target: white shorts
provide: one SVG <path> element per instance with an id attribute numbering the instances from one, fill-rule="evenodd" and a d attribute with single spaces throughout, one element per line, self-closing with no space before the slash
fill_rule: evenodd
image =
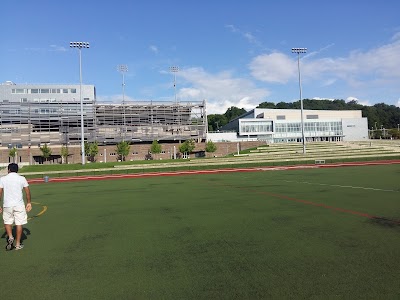
<path id="1" fill-rule="evenodd" d="M 6 207 L 3 208 L 3 218 L 4 224 L 11 225 L 15 222 L 15 225 L 22 225 L 27 224 L 27 215 L 26 210 L 24 205 L 20 206 Z"/>

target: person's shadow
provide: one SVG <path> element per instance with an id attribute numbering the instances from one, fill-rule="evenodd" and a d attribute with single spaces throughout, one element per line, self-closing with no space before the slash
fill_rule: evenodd
<path id="1" fill-rule="evenodd" d="M 24 239 L 25 241 L 31 233 L 29 229 L 25 227 L 23 227 L 22 235 L 21 236 L 21 241 L 19 242 L 23 243 Z M 12 233 L 15 239 L 16 236 L 16 228 L 14 225 L 12 229 Z M 6 239 L 7 235 L 6 231 L 5 230 L 1 237 L 1 239 Z"/>

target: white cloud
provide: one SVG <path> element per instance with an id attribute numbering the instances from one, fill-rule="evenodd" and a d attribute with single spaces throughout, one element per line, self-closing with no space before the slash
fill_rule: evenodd
<path id="1" fill-rule="evenodd" d="M 336 83 L 337 81 L 337 79 L 335 78 L 329 78 L 327 79 L 322 81 L 321 84 L 322 86 L 327 87 L 332 85 Z"/>
<path id="2" fill-rule="evenodd" d="M 400 78 L 400 57 L 398 54 L 400 51 L 400 40 L 397 40 L 392 43 L 364 52 L 358 51 L 351 52 L 347 57 L 333 58 L 325 58 L 313 60 L 305 59 L 302 67 L 304 78 L 310 78 L 314 80 L 323 79 L 327 76 L 345 81 L 350 86 L 358 87 L 361 86 L 369 86 L 372 84 L 382 84 L 391 82 L 395 78 Z"/>
<path id="3" fill-rule="evenodd" d="M 349 96 L 351 97 L 347 97 L 345 101 L 348 102 L 352 101 L 356 101 L 359 104 L 366 106 L 370 106 L 372 105 L 370 101 L 368 100 L 364 100 L 366 99 L 361 100 L 356 97 Z"/>
<path id="4" fill-rule="evenodd" d="M 300 62 L 303 86 L 309 85 L 312 89 L 322 88 L 326 89 L 330 87 L 332 90 L 328 93 L 340 95 L 347 94 L 359 95 L 359 98 L 372 97 L 379 97 L 379 93 L 381 94 L 390 90 L 392 94 L 400 93 L 400 86 L 398 83 L 400 79 L 400 33 L 396 33 L 389 43 L 366 51 L 355 50 L 342 57 L 327 57 L 317 58 L 323 52 L 325 53 L 333 44 L 327 46 L 317 51 L 302 56 Z M 291 56 L 286 54 L 274 52 L 276 53 L 259 55 L 253 58 L 249 65 L 249 69 L 253 77 L 268 84 L 287 84 L 288 82 L 298 80 L 297 56 Z M 387 101 L 398 101 L 389 96 L 385 96 Z"/>
<path id="5" fill-rule="evenodd" d="M 68 50 L 65 48 L 66 47 L 55 45 L 50 45 L 50 51 L 59 51 L 64 52 Z"/>
<path id="6" fill-rule="evenodd" d="M 400 32 L 398 32 L 394 34 L 392 38 L 392 41 L 400 40 Z"/>
<path id="7" fill-rule="evenodd" d="M 310 57 L 315 56 L 334 46 L 335 44 L 331 43 L 333 44 L 330 44 L 326 46 L 325 46 L 320 49 L 319 50 L 308 53 L 303 57 L 305 57 L 309 58 Z"/>
<path id="8" fill-rule="evenodd" d="M 291 79 L 296 78 L 297 66 L 293 60 L 286 55 L 281 53 L 274 53 L 268 54 L 260 55 L 254 58 L 249 64 L 249 68 L 253 77 L 261 81 L 272 83 L 287 83 Z"/>
<path id="9" fill-rule="evenodd" d="M 333 44 L 329 45 L 311 53 L 301 56 L 301 72 L 303 84 L 308 94 L 321 95 L 329 95 L 330 97 L 317 97 L 313 99 L 346 99 L 346 101 L 356 100 L 362 105 L 373 105 L 375 96 L 381 99 L 383 97 L 400 107 L 400 84 L 400 54 L 400 32 L 388 44 L 365 51 L 356 50 L 340 57 L 321 57 L 322 53 L 327 53 Z M 198 101 L 207 100 L 207 113 L 224 113 L 228 107 L 234 106 L 248 110 L 265 101 L 270 94 L 269 88 L 273 89 L 283 85 L 290 85 L 298 80 L 297 56 L 285 53 L 274 52 L 255 56 L 248 64 L 249 71 L 252 77 L 245 78 L 248 74 L 239 77 L 231 71 L 227 70 L 216 73 L 211 73 L 202 68 L 181 68 L 177 75 L 178 99 L 188 101 Z M 277 88 L 274 94 L 279 101 L 288 101 L 285 94 L 279 93 Z M 122 97 L 118 95 L 108 97 L 107 101 L 118 103 Z M 233 25 L 226 25 L 232 32 L 244 34 Z M 150 50 L 154 52 L 158 51 L 157 46 L 150 46 Z M 397 96 L 388 99 L 389 92 Z M 257 85 L 261 82 L 265 84 L 261 87 Z"/>
<path id="10" fill-rule="evenodd" d="M 346 100 L 346 102 L 355 101 L 357 101 L 358 103 L 359 99 L 355 97 L 347 97 Z"/>
<path id="11" fill-rule="evenodd" d="M 253 44 L 261 46 L 260 45 L 260 43 L 254 35 L 250 32 L 245 32 L 233 25 L 225 25 L 225 27 L 229 29 L 232 33 L 238 34 L 240 35 L 250 43 Z"/>
<path id="12" fill-rule="evenodd" d="M 32 47 L 28 47 L 24 49 L 25 51 L 38 52 L 54 51 L 63 52 L 67 51 L 67 47 L 66 49 L 65 47 L 52 44 L 53 45 L 49 45 L 49 48 Z"/>
<path id="13" fill-rule="evenodd" d="M 231 30 L 231 32 L 235 33 L 240 31 L 233 25 L 231 24 L 228 25 L 225 25 L 225 27 Z"/>
<path id="14" fill-rule="evenodd" d="M 45 50 L 43 48 L 35 47 L 28 47 L 23 49 L 26 51 L 30 51 L 34 52 L 41 51 Z"/>
<path id="15" fill-rule="evenodd" d="M 269 90 L 257 88 L 250 80 L 239 78 L 234 78 L 231 72 L 227 71 L 216 74 L 212 74 L 208 73 L 201 68 L 190 68 L 188 69 L 183 69 L 176 75 L 178 76 L 186 81 L 192 88 L 183 88 L 179 90 L 178 97 L 190 101 L 190 99 L 200 101 L 207 99 L 207 113 L 224 113 L 229 107 L 234 106 L 246 109 L 252 109 L 260 103 L 264 101 L 265 97 L 269 95 Z"/>
<path id="16" fill-rule="evenodd" d="M 157 46 L 153 45 L 150 45 L 149 47 L 150 51 L 154 52 L 152 53 L 158 54 L 159 51 Z"/>
<path id="17" fill-rule="evenodd" d="M 332 101 L 336 99 L 325 98 L 323 97 L 313 97 L 312 100 L 331 100 Z"/>

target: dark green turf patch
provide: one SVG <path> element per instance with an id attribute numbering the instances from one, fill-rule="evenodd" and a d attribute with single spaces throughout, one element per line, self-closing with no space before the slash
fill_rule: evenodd
<path id="1" fill-rule="evenodd" d="M 379 225 L 385 228 L 395 228 L 400 229 L 400 218 L 395 219 L 384 217 L 374 217 L 370 219 L 370 223 L 374 224 Z"/>

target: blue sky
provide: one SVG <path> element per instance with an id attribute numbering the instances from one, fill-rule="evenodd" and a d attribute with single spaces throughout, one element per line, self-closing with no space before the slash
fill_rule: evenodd
<path id="1" fill-rule="evenodd" d="M 122 102 L 122 77 L 116 66 L 125 63 L 129 69 L 125 76 L 125 98 L 131 101 L 174 101 L 173 74 L 168 70 L 172 66 L 180 67 L 176 75 L 177 98 L 182 101 L 207 100 L 207 113 L 224 113 L 229 106 L 251 109 L 263 102 L 291 102 L 299 99 L 297 55 L 291 53 L 291 47 L 305 47 L 309 49 L 301 58 L 303 98 L 358 100 L 360 104 L 371 105 L 380 102 L 400 106 L 400 0 L 375 1 L 347 0 L 326 1 L 322 0 L 282 1 L 249 0 L 245 1 L 219 0 L 168 0 L 131 1 L 127 0 L 97 1 L 70 0 L 66 1 L 42 0 L 20 0 L 1 3 L 0 83 L 9 80 L 18 83 L 79 83 L 79 61 L 78 50 L 69 48 L 69 41 L 81 41 L 90 42 L 90 49 L 82 49 L 83 83 L 96 85 L 98 101 Z"/>

